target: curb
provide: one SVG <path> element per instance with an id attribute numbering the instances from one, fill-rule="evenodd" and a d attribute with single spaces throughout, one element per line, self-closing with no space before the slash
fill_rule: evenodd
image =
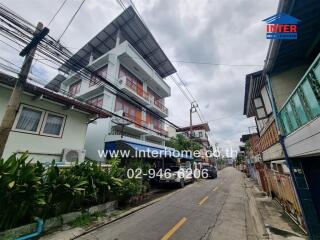
<path id="1" fill-rule="evenodd" d="M 59 231 L 51 234 L 45 235 L 44 235 L 39 239 L 46 240 L 60 240 L 63 235 L 63 240 L 67 240 L 76 239 L 93 231 L 100 228 L 110 224 L 128 216 L 137 212 L 162 200 L 171 196 L 176 193 L 184 189 L 179 189 L 151 201 L 135 207 L 128 210 L 116 216 L 102 220 L 99 222 L 93 223 L 92 225 L 85 228 L 74 228 L 64 231 Z"/>
<path id="2" fill-rule="evenodd" d="M 108 220 L 100 223 L 98 223 L 94 226 L 88 228 L 79 234 L 78 234 L 73 237 L 69 239 L 71 240 L 76 239 L 80 237 L 102 227 L 110 224 L 128 216 L 137 212 L 160 201 L 173 195 L 179 192 L 184 189 L 179 189 L 175 191 L 166 195 L 153 200 L 149 202 L 133 208 L 123 213 L 119 214 L 119 215 Z"/>

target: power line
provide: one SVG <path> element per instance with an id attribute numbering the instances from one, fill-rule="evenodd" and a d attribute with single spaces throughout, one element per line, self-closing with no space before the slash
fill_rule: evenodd
<path id="1" fill-rule="evenodd" d="M 187 91 L 187 92 L 177 83 L 176 79 L 172 76 L 171 76 L 174 82 L 182 93 L 190 103 L 194 102 L 198 102 L 196 100 L 189 89 L 188 88 L 184 81 L 181 78 L 178 72 L 176 74 L 179 80 L 185 88 Z M 134 0 L 130 0 L 130 2 L 132 6 L 142 21 L 144 25 L 146 25 L 143 19 L 135 5 L 133 1 Z M 197 103 L 199 111 L 198 112 L 196 108 L 196 112 L 199 118 L 202 123 L 204 122 L 203 119 L 202 114 L 200 110 L 199 106 Z M 120 5 L 121 5 L 123 9 L 125 9 L 125 5 L 123 4 L 122 0 L 117 0 Z M 189 93 L 190 97 L 188 96 Z M 188 94 L 187 93 L 188 91 Z"/>
<path id="2" fill-rule="evenodd" d="M 64 0 L 63 2 L 58 9 L 54 15 L 51 19 L 47 26 L 48 28 L 49 26 L 50 25 L 57 15 L 61 10 L 67 1 L 68 0 Z"/>
<path id="3" fill-rule="evenodd" d="M 65 33 L 71 24 L 77 14 L 86 0 L 83 0 L 76 11 L 71 18 L 68 23 L 66 27 L 60 36 L 57 41 L 59 42 L 62 37 Z"/>
<path id="4" fill-rule="evenodd" d="M 73 61 L 69 61 L 73 53 L 70 52 L 58 42 L 48 35 L 44 40 L 44 41 L 40 43 L 37 54 L 45 58 L 47 58 L 57 62 L 60 64 L 65 64 L 67 68 L 71 69 L 71 71 L 75 67 L 81 69 L 78 73 L 81 77 L 81 78 L 85 79 L 90 80 L 91 76 L 97 77 L 100 81 L 103 86 L 111 88 L 113 94 L 121 93 L 120 97 L 128 97 L 130 102 L 134 102 L 138 105 L 142 105 L 139 102 L 131 98 L 125 93 L 116 86 L 112 84 L 110 79 L 107 79 L 99 75 L 91 68 L 87 66 L 83 59 Z M 11 20 L 18 25 L 20 24 L 22 28 L 24 27 L 21 22 L 16 22 L 15 19 L 9 19 L 15 15 L 11 12 L 4 12 L 2 11 L 0 15 L 1 16 Z M 176 125 L 160 116 L 160 115 L 154 112 L 148 108 L 145 108 L 150 112 L 167 122 L 176 128 L 178 128 Z M 21 35 L 9 34 L 10 37 L 21 41 Z M 23 32 L 26 37 L 31 38 L 28 34 L 32 33 L 32 29 L 29 31 Z"/>
<path id="5" fill-rule="evenodd" d="M 246 117 L 242 114 L 236 114 L 238 115 L 233 115 L 217 118 L 208 120 L 207 122 L 211 122 L 220 120 L 224 119 L 238 117 L 242 117 L 240 116 L 244 117 L 244 119 L 248 118 Z"/>

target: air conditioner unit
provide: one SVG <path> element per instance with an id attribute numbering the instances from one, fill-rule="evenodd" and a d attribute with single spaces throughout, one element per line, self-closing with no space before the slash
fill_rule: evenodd
<path id="1" fill-rule="evenodd" d="M 85 155 L 86 151 L 84 150 L 66 149 L 63 150 L 62 162 L 65 164 L 71 164 L 80 163 L 84 161 L 85 157 Z"/>

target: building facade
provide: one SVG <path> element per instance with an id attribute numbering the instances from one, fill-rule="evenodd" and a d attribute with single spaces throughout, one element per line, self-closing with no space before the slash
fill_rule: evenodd
<path id="1" fill-rule="evenodd" d="M 65 163 L 75 161 L 83 161 L 85 157 L 85 151 L 84 147 L 88 124 L 93 116 L 105 118 L 112 117 L 107 112 L 89 105 L 48 90 L 33 84 L 27 83 L 24 88 L 20 106 L 14 123 L 5 147 L 2 158 L 6 159 L 13 154 L 20 155 L 28 151 L 28 154 L 33 161 L 38 161 L 46 164 L 54 159 L 57 163 L 61 162 Z M 4 115 L 14 86 L 16 81 L 15 77 L 0 72 L 0 122 Z"/>
<path id="2" fill-rule="evenodd" d="M 135 144 L 157 148 L 164 148 L 165 141 L 168 137 L 168 133 L 165 128 L 164 118 L 168 117 L 168 110 L 165 106 L 165 99 L 171 95 L 171 89 L 164 79 L 176 71 L 152 35 L 132 7 L 129 7 L 75 54 L 74 59 L 80 59 L 86 63 L 86 67 L 94 71 L 89 80 L 83 78 L 79 72 L 75 72 L 66 66 L 60 68 L 65 72 L 62 76 L 58 76 L 53 80 L 60 85 L 60 89 L 76 97 L 96 106 L 114 113 L 129 120 L 126 123 L 118 117 L 111 119 L 98 119 L 89 126 L 85 146 L 88 158 L 96 160 L 103 160 L 97 151 L 107 150 L 113 143 L 121 141 L 130 144 Z M 107 80 L 112 86 L 101 81 L 97 75 Z"/>
<path id="3" fill-rule="evenodd" d="M 210 130 L 208 123 L 204 123 L 202 124 L 192 125 L 192 127 L 188 126 L 189 127 L 183 127 L 176 130 L 177 135 L 178 133 L 182 134 L 186 137 L 191 139 L 198 143 L 203 147 L 200 151 L 201 159 L 202 161 L 206 162 L 210 161 L 206 153 L 209 150 L 211 150 L 210 145 L 208 134 L 209 134 Z"/>
<path id="4" fill-rule="evenodd" d="M 305 228 L 305 224 L 303 218 L 301 209 L 299 205 L 290 173 L 279 138 L 278 132 L 275 121 L 275 116 L 273 112 L 267 86 L 266 78 L 262 71 L 258 71 L 247 75 L 246 80 L 244 107 L 244 115 L 255 118 L 257 133 L 242 136 L 241 141 L 245 143 L 246 149 L 246 158 L 247 168 L 250 176 L 258 181 L 264 191 L 279 201 L 283 206 L 287 213 L 291 215 L 300 225 L 301 227 Z"/>
<path id="5" fill-rule="evenodd" d="M 319 188 L 320 180 L 319 176 L 320 170 L 319 160 L 320 156 L 320 95 L 320 42 L 319 38 L 320 14 L 320 2 L 315 0 L 309 1 L 279 1 L 278 13 L 284 13 L 299 19 L 298 30 L 298 39 L 289 41 L 271 40 L 263 71 L 264 84 L 270 100 L 273 115 L 268 116 L 268 107 L 256 99 L 255 107 L 256 115 L 264 121 L 266 126 L 276 126 L 278 137 L 277 143 L 271 146 L 271 138 L 275 142 L 274 130 L 268 131 L 267 127 L 260 132 L 261 146 L 270 146 L 262 152 L 266 159 L 277 157 L 282 154 L 280 161 L 284 160 L 287 170 L 283 169 L 283 165 L 276 162 L 270 167 L 279 172 L 289 171 L 292 181 L 308 233 L 309 239 L 320 239 L 320 193 Z M 246 88 L 247 93 L 258 88 Z M 269 137 L 264 137 L 269 131 Z"/>

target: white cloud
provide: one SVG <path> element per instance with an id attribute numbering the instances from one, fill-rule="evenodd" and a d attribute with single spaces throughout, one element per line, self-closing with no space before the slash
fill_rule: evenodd
<path id="1" fill-rule="evenodd" d="M 260 69 L 262 67 L 235 67 L 206 65 L 175 62 L 179 60 L 184 61 L 206 62 L 232 64 L 248 64 L 263 65 L 269 41 L 265 40 L 264 25 L 261 20 L 275 13 L 278 0 L 266 0 L 262 1 L 246 0 L 221 1 L 217 0 L 155 0 L 151 1 L 143 0 L 134 0 L 135 4 L 149 28 L 188 86 L 193 95 L 198 101 L 206 120 L 215 119 L 221 119 L 208 122 L 213 132 L 211 139 L 219 142 L 221 146 L 230 146 L 237 147 L 241 134 L 248 132 L 247 127 L 254 125 L 254 121 L 242 118 L 244 90 L 244 82 L 246 74 Z M 68 30 L 62 38 L 62 42 L 74 52 L 88 41 L 122 11 L 116 0 L 87 0 L 81 9 Z M 34 24 L 42 20 L 46 25 L 63 1 L 35 0 L 22 1 L 16 0 L 2 0 L 3 3 Z M 170 113 L 170 120 L 181 126 L 188 124 L 190 105 L 169 77 L 166 81 L 172 87 L 172 96 L 166 100 Z M 81 0 L 67 1 L 65 6 L 50 26 L 50 34 L 56 38 L 60 35 L 71 17 L 81 2 Z M 7 57 L 20 64 L 22 59 L 17 56 L 17 52 L 0 44 L 1 56 Z M 43 72 L 43 66 L 38 66 L 37 72 Z M 48 71 L 48 76 L 53 75 L 52 70 Z"/>

